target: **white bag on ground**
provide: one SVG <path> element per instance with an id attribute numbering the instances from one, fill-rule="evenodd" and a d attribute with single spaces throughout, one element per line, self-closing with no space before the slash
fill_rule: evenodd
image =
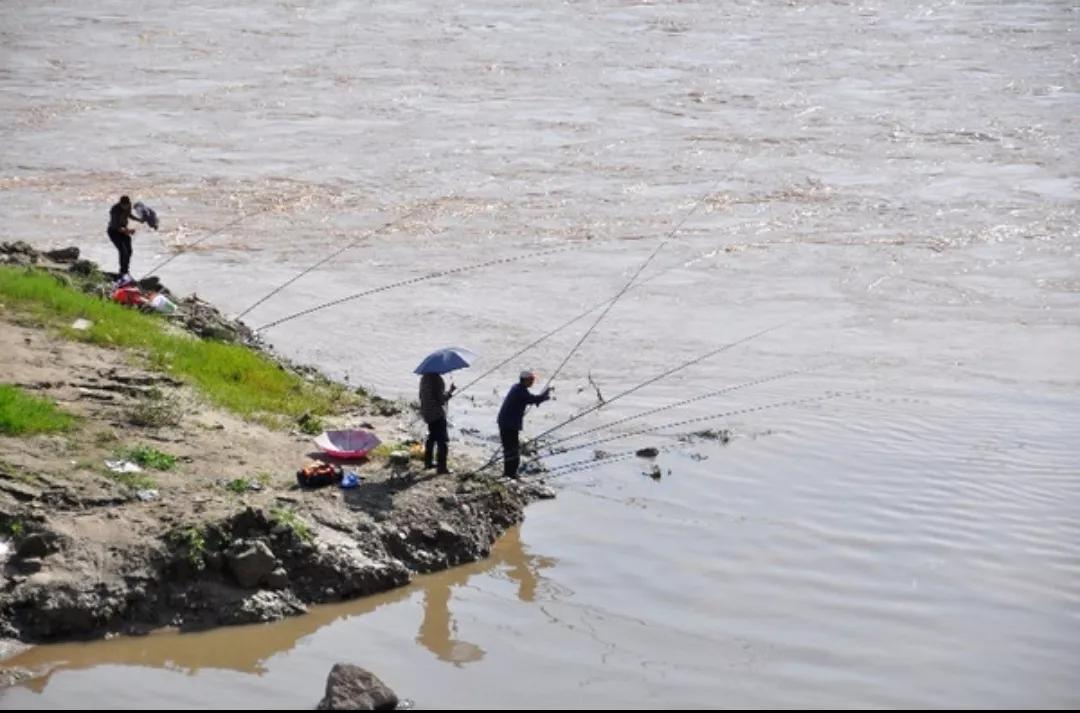
<path id="1" fill-rule="evenodd" d="M 150 299 L 149 304 L 155 311 L 165 314 L 171 314 L 177 310 L 177 305 L 169 300 L 165 295 L 159 293 L 155 295 Z"/>

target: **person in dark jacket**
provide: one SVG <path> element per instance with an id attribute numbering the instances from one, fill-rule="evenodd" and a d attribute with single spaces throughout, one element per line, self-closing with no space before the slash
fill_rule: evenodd
<path id="1" fill-rule="evenodd" d="M 420 401 L 420 412 L 428 427 L 428 435 L 425 445 L 424 463 L 426 469 L 434 468 L 433 455 L 437 449 L 437 474 L 448 474 L 447 462 L 448 454 L 448 431 L 446 402 L 451 398 L 456 387 L 452 385 L 448 391 L 441 375 L 427 372 L 421 376 L 419 393 Z"/>
<path id="2" fill-rule="evenodd" d="M 119 252 L 119 279 L 129 274 L 132 246 L 131 237 L 135 232 L 134 228 L 128 228 L 128 220 L 134 220 L 138 222 L 145 222 L 133 214 L 131 199 L 125 195 L 120 197 L 119 202 L 111 207 L 107 235 Z"/>
<path id="3" fill-rule="evenodd" d="M 520 449 L 519 434 L 523 427 L 524 414 L 528 405 L 538 405 L 549 399 L 552 391 L 550 386 L 538 395 L 533 394 L 528 390 L 535 383 L 535 374 L 529 370 L 521 371 L 518 383 L 511 387 L 504 400 L 497 418 L 503 450 L 504 466 L 504 475 L 516 479 L 520 462 Z"/>

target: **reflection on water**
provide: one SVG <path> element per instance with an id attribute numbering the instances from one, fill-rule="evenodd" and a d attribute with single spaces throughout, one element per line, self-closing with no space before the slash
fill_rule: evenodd
<path id="1" fill-rule="evenodd" d="M 337 621 L 371 613 L 382 607 L 407 600 L 419 592 L 423 592 L 423 615 L 415 640 L 441 660 L 459 666 L 481 660 L 486 651 L 480 644 L 458 640 L 452 604 L 454 590 L 467 585 L 471 578 L 483 574 L 505 576 L 517 584 L 517 596 L 523 602 L 533 603 L 542 580 L 541 571 L 555 565 L 556 559 L 527 553 L 522 544 L 519 527 L 513 527 L 495 544 L 488 559 L 435 574 L 419 576 L 409 585 L 384 593 L 344 603 L 313 607 L 308 614 L 274 623 L 231 627 L 204 632 L 184 634 L 168 631 L 141 637 L 121 637 L 99 642 L 39 646 L 3 662 L 3 666 L 24 668 L 44 674 L 20 684 L 36 692 L 43 692 L 55 673 L 111 664 L 135 665 L 172 669 L 194 675 L 204 669 L 224 669 L 256 674 L 267 673 L 267 659 L 294 648 L 298 641 Z"/>
<path id="2" fill-rule="evenodd" d="M 482 562 L 457 568 L 441 574 L 426 577 L 424 583 L 424 616 L 415 640 L 436 655 L 439 659 L 459 666 L 480 660 L 486 653 L 480 645 L 456 639 L 457 629 L 451 607 L 452 589 L 466 584 L 471 577 L 479 573 L 505 568 L 505 575 L 518 584 L 517 597 L 521 602 L 535 603 L 537 590 L 541 582 L 540 572 L 555 565 L 556 559 L 526 553 L 520 541 L 520 529 L 516 527 L 508 531 L 493 550 L 490 558 Z"/>

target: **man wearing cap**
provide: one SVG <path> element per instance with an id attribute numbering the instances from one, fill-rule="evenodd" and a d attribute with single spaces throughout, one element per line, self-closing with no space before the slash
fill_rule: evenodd
<path id="1" fill-rule="evenodd" d="M 549 399 L 552 390 L 549 386 L 539 395 L 532 394 L 529 389 L 535 381 L 535 375 L 530 369 L 520 372 L 519 382 L 511 387 L 504 400 L 497 418 L 504 455 L 504 475 L 516 479 L 520 460 L 520 451 L 519 434 L 522 429 L 525 410 L 529 404 L 537 405 Z"/>

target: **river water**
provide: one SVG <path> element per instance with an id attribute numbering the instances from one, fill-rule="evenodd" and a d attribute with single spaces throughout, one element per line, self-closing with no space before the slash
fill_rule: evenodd
<path id="1" fill-rule="evenodd" d="M 460 344 L 482 355 L 461 385 L 591 306 L 615 296 L 659 245 L 664 245 L 555 378 L 557 400 L 529 412 L 527 435 L 722 345 L 777 327 L 676 373 L 555 433 L 599 429 L 564 446 L 621 436 L 549 459 L 551 466 L 656 445 L 661 478 L 644 477 L 655 462 L 631 457 L 551 478 L 560 498 L 533 506 L 487 561 L 420 579 L 408 588 L 267 626 L 36 649 L 9 664 L 53 667 L 49 677 L 0 693 L 0 707 L 305 707 L 318 700 L 329 665 L 340 659 L 366 665 L 420 707 L 1080 707 L 1080 413 L 1080 8 L 1070 1 L 621 1 L 315 2 L 238 0 L 232 3 L 6 2 L 0 5 L 0 202 L 7 239 L 79 247 L 110 266 L 116 255 L 104 234 L 108 207 L 123 192 L 158 209 L 163 229 L 135 235 L 135 274 L 185 250 L 158 272 L 177 293 L 195 292 L 236 315 L 316 261 L 352 246 L 244 315 L 261 327 L 318 304 L 430 273 L 566 247 L 561 251 L 427 279 L 287 320 L 264 331 L 279 351 L 390 396 L 414 396 L 412 365 L 433 348 Z M 454 441 L 486 444 L 502 394 L 526 365 L 546 381 L 600 313 L 596 311 L 471 387 L 453 404 Z M 740 388 L 615 426 L 606 423 L 731 386 Z M 707 428 L 727 430 L 728 440 L 678 436 Z"/>

